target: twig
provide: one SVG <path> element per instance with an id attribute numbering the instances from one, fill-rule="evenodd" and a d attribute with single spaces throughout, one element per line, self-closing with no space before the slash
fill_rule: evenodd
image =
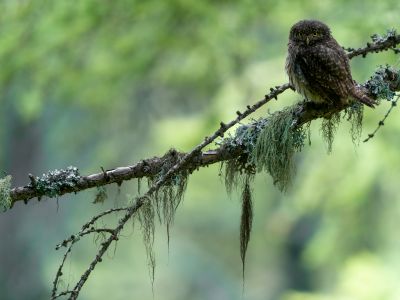
<path id="1" fill-rule="evenodd" d="M 66 293 L 70 293 L 69 291 L 65 291 L 57 295 L 56 296 L 58 284 L 59 280 L 63 274 L 62 271 L 63 268 L 69 253 L 71 252 L 73 245 L 73 243 L 71 243 L 71 244 L 66 251 L 63 256 L 62 262 L 61 263 L 57 271 L 56 276 L 53 282 L 53 286 L 51 299 L 55 299 L 61 296 L 66 295 Z"/>
<path id="2" fill-rule="evenodd" d="M 369 53 L 375 53 L 383 51 L 386 51 L 390 49 L 394 49 L 400 42 L 400 35 L 396 34 L 394 30 L 388 32 L 387 36 L 381 37 L 375 35 L 371 36 L 373 43 L 368 42 L 366 46 L 357 49 L 351 48 L 344 48 L 348 51 L 348 56 L 350 59 L 356 56 L 360 56 L 365 57 Z M 395 51 L 396 54 L 396 50 Z"/>
<path id="3" fill-rule="evenodd" d="M 378 125 L 372 133 L 368 134 L 368 137 L 364 140 L 363 141 L 364 143 L 367 142 L 375 136 L 375 135 L 382 126 L 384 126 L 385 123 L 384 123 L 387 118 L 391 112 L 393 108 L 397 106 L 397 103 L 400 97 L 400 95 L 398 95 L 395 100 L 391 101 L 391 105 L 387 112 L 386 113 L 383 119 L 379 121 Z"/>
<path id="4" fill-rule="evenodd" d="M 120 212 L 125 211 L 129 208 L 113 208 L 115 209 L 110 209 L 103 212 L 95 216 L 88 222 L 83 225 L 81 231 L 75 235 L 71 235 L 69 238 L 64 240 L 56 246 L 56 250 L 58 250 L 62 247 L 68 247 L 63 256 L 63 259 L 57 271 L 56 276 L 53 282 L 52 299 L 55 299 L 59 297 L 63 296 L 67 294 L 72 294 L 72 291 L 64 292 L 57 295 L 57 287 L 60 279 L 64 272 L 62 272 L 65 262 L 75 243 L 80 240 L 80 238 L 86 235 L 93 233 L 102 233 L 106 232 L 112 235 L 113 233 L 113 229 L 103 228 L 97 229 L 93 227 L 96 221 L 103 217 L 112 213 Z"/>

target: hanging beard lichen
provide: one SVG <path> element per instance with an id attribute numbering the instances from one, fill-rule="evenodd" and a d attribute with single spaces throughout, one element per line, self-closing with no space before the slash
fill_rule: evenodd
<path id="1" fill-rule="evenodd" d="M 97 187 L 97 190 L 94 201 L 91 203 L 96 204 L 100 203 L 102 204 L 106 201 L 108 197 L 106 188 L 103 186 L 99 187 Z"/>
<path id="2" fill-rule="evenodd" d="M 175 175 L 163 186 L 154 194 L 152 198 L 152 202 L 155 208 L 159 222 L 165 224 L 167 233 L 167 239 L 168 247 L 169 249 L 170 233 L 170 228 L 173 222 L 176 211 L 179 205 L 182 201 L 186 190 L 188 177 L 188 172 L 182 171 Z M 151 185 L 155 182 L 155 178 L 149 180 L 149 185 Z"/>
<path id="3" fill-rule="evenodd" d="M 293 158 L 294 153 L 301 150 L 304 144 L 304 141 L 307 135 L 303 129 L 295 126 L 295 118 L 293 108 L 287 108 L 270 116 L 266 125 L 259 134 L 256 145 L 251 155 L 253 163 L 256 165 L 258 171 L 266 170 L 271 176 L 275 185 L 282 191 L 286 190 L 290 185 L 295 168 Z"/>
<path id="4" fill-rule="evenodd" d="M 154 241 L 155 226 L 154 221 L 155 215 L 154 208 L 149 198 L 142 198 L 139 200 L 143 201 L 143 204 L 139 210 L 137 216 L 139 222 L 142 230 L 143 239 L 146 251 L 147 258 L 149 267 L 150 277 L 152 285 L 153 287 L 154 282 L 155 264 L 156 266 L 154 251 L 153 249 Z"/>
<path id="5" fill-rule="evenodd" d="M 242 187 L 242 209 L 240 229 L 240 254 L 242 262 L 242 272 L 244 278 L 246 254 L 252 228 L 253 212 L 253 208 L 251 190 L 251 184 L 254 178 L 255 173 L 265 170 L 272 176 L 274 183 L 280 190 L 284 190 L 289 186 L 294 170 L 293 156 L 296 151 L 300 151 L 304 144 L 304 140 L 309 132 L 309 124 L 304 125 L 305 129 L 295 126 L 295 116 L 293 108 L 289 108 L 280 112 L 274 113 L 267 118 L 258 120 L 249 125 L 243 125 L 237 129 L 234 137 L 227 138 L 222 145 L 228 149 L 240 146 L 244 152 L 237 158 L 229 160 L 225 164 L 225 172 L 224 177 L 227 190 L 230 194 L 233 188 Z"/>
<path id="6" fill-rule="evenodd" d="M 363 112 L 364 108 L 363 104 L 357 101 L 352 103 L 352 105 L 345 109 L 345 116 L 347 116 L 347 120 L 349 121 L 351 126 L 350 131 L 351 138 L 354 145 L 358 145 L 361 137 L 362 132 Z"/>
<path id="7" fill-rule="evenodd" d="M 242 193 L 242 208 L 240 228 L 240 253 L 242 264 L 242 273 L 243 281 L 244 283 L 245 269 L 245 262 L 247 249 L 250 238 L 252 226 L 253 216 L 253 210 L 252 195 L 251 191 L 250 182 L 253 178 L 252 176 L 246 176 Z"/>
<path id="8" fill-rule="evenodd" d="M 224 181 L 229 194 L 233 188 L 242 187 L 242 208 L 240 228 L 240 253 L 242 264 L 243 285 L 244 283 L 245 262 L 247 249 L 251 234 L 253 215 L 253 206 L 251 190 L 251 184 L 257 172 L 266 171 L 271 175 L 274 183 L 281 191 L 285 191 L 290 185 L 295 171 L 294 154 L 301 150 L 307 137 L 311 146 L 311 120 L 301 126 L 297 125 L 296 105 L 272 114 L 268 118 L 256 120 L 250 124 L 241 126 L 236 130 L 235 135 L 224 139 L 220 146 L 228 152 L 240 148 L 242 152 L 239 156 L 224 163 Z M 355 102 L 345 110 L 347 118 L 351 125 L 350 132 L 353 143 L 357 144 L 361 135 L 363 116 L 363 107 L 361 103 Z M 323 119 L 321 131 L 323 138 L 327 143 L 328 152 L 331 152 L 334 138 L 341 116 L 340 112 Z"/>
<path id="9" fill-rule="evenodd" d="M 174 175 L 152 195 L 152 202 L 154 206 L 160 223 L 165 224 L 167 233 L 168 248 L 169 248 L 170 234 L 170 228 L 173 222 L 176 210 L 183 199 L 186 190 L 189 172 L 186 170 L 182 170 L 182 171 Z M 182 154 L 172 148 L 163 158 L 164 160 L 163 168 L 156 176 L 149 178 L 148 183 L 149 187 L 154 184 L 171 168 L 180 160 Z"/>
<path id="10" fill-rule="evenodd" d="M 270 115 L 268 118 L 258 120 L 249 125 L 243 125 L 237 129 L 235 136 L 226 139 L 222 145 L 228 149 L 239 146 L 244 149 L 242 155 L 225 163 L 225 184 L 229 193 L 233 187 L 238 186 L 239 178 L 245 174 L 253 174 L 265 170 L 272 176 L 274 184 L 281 190 L 286 190 L 290 184 L 294 169 L 293 156 L 296 151 L 300 151 L 304 145 L 304 141 L 309 132 L 309 123 L 302 127 L 295 126 L 295 107 L 291 107 Z"/>
<path id="11" fill-rule="evenodd" d="M 174 218 L 175 213 L 184 196 L 186 190 L 189 171 L 183 170 L 168 179 L 151 197 L 151 201 L 160 223 L 166 224 L 168 241 L 169 243 L 169 230 Z M 173 149 L 171 149 L 162 157 L 163 163 L 162 169 L 154 176 L 148 178 L 148 185 L 149 187 L 157 183 L 157 181 L 167 173 L 181 158 L 183 154 Z M 140 194 L 140 181 L 138 181 L 138 191 Z"/>
<path id="12" fill-rule="evenodd" d="M 248 154 L 243 154 L 239 158 L 230 160 L 225 163 L 224 176 L 224 180 L 226 189 L 229 195 L 234 188 L 238 187 L 244 184 L 248 176 L 255 174 L 255 166 L 248 162 Z"/>
<path id="13" fill-rule="evenodd" d="M 137 198 L 144 204 L 139 208 L 136 220 L 137 219 L 139 221 L 142 231 L 144 244 L 146 249 L 147 257 L 152 285 L 154 284 L 154 275 L 156 263 L 153 248 L 154 243 L 155 219 L 157 217 L 160 223 L 165 224 L 167 231 L 168 246 L 169 248 L 170 232 L 170 227 L 173 222 L 176 210 L 183 199 L 187 184 L 189 171 L 183 170 L 169 178 L 155 193 L 148 197 Z M 156 176 L 149 178 L 148 183 L 149 186 L 156 184 L 159 179 L 171 168 L 177 163 L 181 156 L 177 151 L 172 149 L 163 157 L 164 161 L 163 168 Z"/>
<path id="14" fill-rule="evenodd" d="M 326 143 L 327 145 L 327 152 L 330 153 L 332 152 L 332 147 L 334 139 L 335 134 L 337 130 L 340 120 L 341 115 L 339 111 L 338 113 L 335 113 L 328 117 L 323 118 L 322 120 L 321 127 L 321 131 L 322 137 Z"/>

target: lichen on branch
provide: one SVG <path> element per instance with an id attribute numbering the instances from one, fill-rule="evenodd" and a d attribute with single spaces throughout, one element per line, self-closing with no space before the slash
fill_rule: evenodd
<path id="1" fill-rule="evenodd" d="M 70 188 L 74 188 L 77 184 L 81 178 L 77 167 L 70 166 L 65 169 L 57 169 L 53 171 L 49 171 L 48 173 L 44 174 L 40 177 L 36 177 L 30 176 L 31 180 L 30 187 L 34 189 L 42 196 L 47 196 L 51 198 L 59 195 L 63 189 Z"/>
<path id="2" fill-rule="evenodd" d="M 7 210 L 12 206 L 12 200 L 10 196 L 11 187 L 12 175 L 8 175 L 3 178 L 0 179 L 0 210 L 6 211 Z"/>

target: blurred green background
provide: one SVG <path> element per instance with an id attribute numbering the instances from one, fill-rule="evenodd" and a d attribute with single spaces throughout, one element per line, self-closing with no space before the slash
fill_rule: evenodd
<path id="1" fill-rule="evenodd" d="M 326 22 L 341 45 L 354 48 L 365 45 L 372 33 L 383 33 L 393 27 L 399 29 L 400 4 L 398 0 L 330 1 L 265 1 L 129 0 L 101 1 L 0 0 L 0 35 L 0 171 L 13 175 L 14 186 L 27 184 L 29 173 L 39 175 L 49 170 L 76 165 L 84 175 L 134 163 L 140 159 L 162 154 L 172 146 L 185 152 L 216 129 L 219 123 L 234 118 L 235 112 L 263 97 L 270 87 L 288 81 L 284 71 L 288 32 L 291 25 L 300 19 L 313 18 Z M 186 196 L 177 213 L 168 252 L 165 228 L 158 226 L 155 247 L 157 264 L 153 298 L 144 248 L 139 230 L 128 226 L 115 251 L 110 251 L 102 264 L 98 265 L 81 293 L 81 299 L 219 299 L 281 299 L 286 300 L 367 299 L 400 299 L 400 200 L 399 191 L 400 161 L 400 119 L 396 110 L 375 139 L 355 149 L 348 133 L 348 124 L 341 124 L 331 155 L 327 154 L 319 133 L 319 120 L 312 125 L 312 144 L 297 155 L 298 172 L 292 188 L 283 195 L 272 184 L 268 176 L 259 174 L 254 188 L 255 216 L 252 238 L 248 249 L 244 297 L 242 293 L 241 265 L 239 251 L 239 192 L 227 197 L 217 165 L 195 172 L 190 178 Z M 55 245 L 74 232 L 93 215 L 110 207 L 122 205 L 136 193 L 136 181 L 124 183 L 120 189 L 114 186 L 107 187 L 109 198 L 104 204 L 92 204 L 95 194 L 93 190 L 56 199 L 19 203 L 11 210 L 0 215 L 0 299 L 49 299 L 51 285 L 63 253 L 54 250 Z M 74 284 L 95 254 L 96 244 L 90 237 L 75 248 L 64 272 L 64 287 Z M 379 64 L 399 64 L 399 58 L 390 52 L 352 59 L 351 64 L 355 80 L 365 81 Z M 384 103 L 375 110 L 365 109 L 364 135 L 372 131 L 390 105 Z M 279 100 L 260 110 L 254 118 L 301 100 L 294 92 L 286 92 Z"/>

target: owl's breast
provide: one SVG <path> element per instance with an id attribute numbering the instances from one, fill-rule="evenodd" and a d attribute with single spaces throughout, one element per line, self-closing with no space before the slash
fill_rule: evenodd
<path id="1" fill-rule="evenodd" d="M 325 101 L 317 92 L 313 91 L 311 84 L 307 80 L 300 65 L 296 63 L 296 59 L 295 55 L 291 54 L 289 49 L 289 53 L 287 57 L 286 62 L 285 68 L 289 78 L 290 83 L 298 93 L 302 95 L 306 100 L 315 102 L 319 103 Z"/>

